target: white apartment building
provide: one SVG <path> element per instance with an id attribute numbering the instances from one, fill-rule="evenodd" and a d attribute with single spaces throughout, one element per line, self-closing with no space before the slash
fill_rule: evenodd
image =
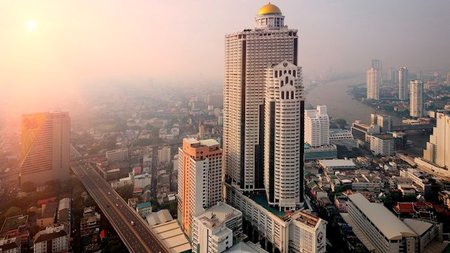
<path id="1" fill-rule="evenodd" d="M 0 253 L 21 253 L 21 242 L 19 238 L 17 237 L 14 237 L 10 238 L 4 238 L 0 239 Z"/>
<path id="2" fill-rule="evenodd" d="M 300 150 L 303 145 L 299 132 L 301 128 L 301 104 L 303 100 L 303 92 L 301 68 L 287 61 L 284 61 L 267 69 L 266 77 L 264 121 L 264 184 L 269 204 L 285 210 L 295 210 L 301 202 L 300 179 L 301 181 L 300 169 L 302 158 Z"/>
<path id="3" fill-rule="evenodd" d="M 399 100 L 408 100 L 409 90 L 409 86 L 408 88 L 409 82 L 408 69 L 405 67 L 403 67 L 398 70 L 398 74 L 399 82 L 398 81 L 399 89 L 398 96 Z"/>
<path id="4" fill-rule="evenodd" d="M 210 208 L 200 215 L 195 217 L 192 232 L 192 240 L 193 252 L 204 253 L 220 253 L 232 247 L 235 242 L 242 236 L 242 212 L 224 203 L 218 203 L 217 205 Z"/>
<path id="5" fill-rule="evenodd" d="M 54 253 L 67 252 L 69 245 L 68 236 L 65 230 L 63 225 L 56 225 L 51 227 L 47 227 L 45 230 L 39 231 L 34 237 L 33 244 L 34 253 Z"/>
<path id="6" fill-rule="evenodd" d="M 395 152 L 395 142 L 394 138 L 390 135 L 382 134 L 378 134 L 380 135 L 371 135 L 370 138 L 370 150 L 376 155 L 381 155 L 386 156 L 393 155 Z"/>
<path id="7" fill-rule="evenodd" d="M 364 234 L 377 251 L 383 253 L 415 253 L 417 249 L 417 234 L 400 220 L 391 212 L 380 203 L 370 203 L 361 193 L 356 193 L 349 196 L 348 207 L 348 214 L 355 224 Z"/>
<path id="8" fill-rule="evenodd" d="M 128 148 L 122 148 L 124 149 L 119 149 L 107 151 L 106 153 L 106 157 L 109 162 L 118 162 L 123 161 L 128 159 Z"/>
<path id="9" fill-rule="evenodd" d="M 423 81 L 417 80 L 411 80 L 410 85 L 410 116 L 413 117 L 422 117 L 424 114 L 423 98 L 424 86 Z"/>
<path id="10" fill-rule="evenodd" d="M 366 81 L 367 87 L 367 99 L 379 100 L 380 97 L 379 92 L 381 83 L 379 70 L 376 69 L 372 67 L 368 70 L 367 71 L 367 77 Z"/>
<path id="11" fill-rule="evenodd" d="M 300 212 L 293 214 L 291 218 L 291 223 L 289 227 L 289 251 L 296 253 L 310 252 L 325 253 L 326 251 L 326 228 L 327 222 L 324 220 L 304 211 L 300 211 Z"/>
<path id="12" fill-rule="evenodd" d="M 164 146 L 158 149 L 158 163 L 169 163 L 171 160 L 171 147 L 169 146 Z"/>
<path id="13" fill-rule="evenodd" d="M 256 16 L 254 28 L 226 35 L 225 42 L 225 61 L 223 137 L 224 166 L 227 179 L 240 188 L 247 191 L 252 191 L 256 189 L 263 189 L 264 172 L 263 167 L 263 145 L 264 101 L 265 95 L 264 91 L 266 68 L 284 61 L 297 65 L 298 53 L 298 35 L 297 30 L 288 28 L 284 23 L 284 17 L 278 7 L 270 3 L 260 8 Z M 304 108 L 303 101 L 300 110 Z"/>
<path id="14" fill-rule="evenodd" d="M 182 148 L 179 148 L 178 163 L 178 218 L 182 228 L 187 235 L 191 237 L 192 222 L 194 217 L 203 213 L 205 209 L 215 205 L 222 200 L 222 151 L 218 142 L 212 139 L 204 140 L 198 140 L 191 138 L 184 138 Z"/>
<path id="15" fill-rule="evenodd" d="M 316 110 L 305 110 L 305 142 L 314 147 L 324 146 L 330 144 L 329 138 L 330 136 L 329 125 L 330 125 L 329 121 L 329 117 L 327 113 L 327 107 L 324 105 L 318 105 Z"/>
<path id="16" fill-rule="evenodd" d="M 254 229 L 257 229 L 261 236 L 271 243 L 282 253 L 293 252 L 324 252 L 323 244 L 326 237 L 326 221 L 316 218 L 314 220 L 318 219 L 315 225 L 308 223 L 309 218 L 305 220 L 305 216 L 295 213 L 290 216 L 278 216 L 259 203 L 255 202 L 253 199 L 246 196 L 240 191 L 236 190 L 236 188 L 228 184 L 225 184 L 225 193 L 226 201 L 237 209 L 242 211 L 244 218 L 251 223 Z M 306 251 L 307 249 L 311 251 Z"/>
<path id="17" fill-rule="evenodd" d="M 329 134 L 329 138 L 330 142 L 336 141 L 347 140 L 349 141 L 354 140 L 353 133 L 352 135 L 351 131 L 343 129 L 330 129 Z M 306 137 L 305 138 L 306 140 Z"/>

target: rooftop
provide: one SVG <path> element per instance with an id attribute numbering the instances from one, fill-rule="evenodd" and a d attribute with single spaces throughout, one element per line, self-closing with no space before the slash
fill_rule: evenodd
<path id="1" fill-rule="evenodd" d="M 146 216 L 146 219 L 150 227 L 164 223 L 169 222 L 167 221 L 172 221 L 173 219 L 170 213 L 167 209 L 164 209 L 157 212 L 154 212 Z"/>
<path id="2" fill-rule="evenodd" d="M 267 15 L 276 14 L 281 15 L 282 13 L 280 9 L 275 5 L 274 5 L 269 2 L 269 3 L 260 8 L 257 14 L 258 15 Z"/>
<path id="3" fill-rule="evenodd" d="M 189 242 L 180 227 L 180 226 L 176 220 L 174 220 L 158 225 L 154 226 L 152 229 L 157 236 L 167 245 L 171 252 L 184 252 L 192 249 Z"/>
<path id="4" fill-rule="evenodd" d="M 356 167 L 355 163 L 351 160 L 341 159 L 334 159 L 330 160 L 319 160 L 319 163 L 324 167 Z"/>
<path id="5" fill-rule="evenodd" d="M 16 215 L 18 216 L 14 216 L 6 218 L 0 231 L 0 234 L 2 234 L 14 229 L 18 229 L 21 226 L 23 226 L 27 224 L 28 220 L 28 215 Z"/>
<path id="6" fill-rule="evenodd" d="M 227 204 L 221 202 L 214 206 L 213 206 L 197 217 L 204 224 L 211 228 L 213 227 L 217 227 L 225 223 L 229 220 L 233 218 L 238 216 L 242 216 L 242 212 L 234 208 Z"/>
<path id="7" fill-rule="evenodd" d="M 63 236 L 67 236 L 67 234 L 64 229 L 64 226 L 60 225 L 61 226 L 48 227 L 44 230 L 39 231 L 35 236 L 34 238 L 34 242 L 35 244 L 37 243 L 55 239 Z"/>
<path id="8" fill-rule="evenodd" d="M 433 224 L 428 222 L 422 221 L 415 219 L 404 219 L 403 222 L 408 226 L 415 232 L 420 236 L 421 236 L 430 229 L 433 225 Z"/>
<path id="9" fill-rule="evenodd" d="M 416 236 L 416 233 L 407 226 L 385 207 L 381 204 L 369 202 L 361 193 L 357 193 L 349 196 L 349 200 L 356 206 L 358 207 L 361 212 L 365 214 L 366 218 L 370 220 L 374 226 L 378 228 L 382 234 L 383 234 L 390 240 L 396 240 L 400 239 L 404 237 Z"/>

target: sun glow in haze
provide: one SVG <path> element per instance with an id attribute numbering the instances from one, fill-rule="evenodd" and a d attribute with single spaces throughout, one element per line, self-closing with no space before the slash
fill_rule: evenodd
<path id="1" fill-rule="evenodd" d="M 37 31 L 36 30 L 38 25 L 36 21 L 32 19 L 31 19 L 27 21 L 26 24 L 26 29 L 31 32 Z"/>

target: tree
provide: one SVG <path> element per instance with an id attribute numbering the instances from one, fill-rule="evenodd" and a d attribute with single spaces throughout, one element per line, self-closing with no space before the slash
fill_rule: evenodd
<path id="1" fill-rule="evenodd" d="M 342 129 L 344 129 L 347 125 L 347 123 L 345 119 L 339 118 L 337 119 L 334 120 L 334 121 L 337 126 Z"/>
<path id="2" fill-rule="evenodd" d="M 116 191 L 126 202 L 128 199 L 133 197 L 133 191 L 134 187 L 133 184 L 128 184 L 117 188 Z"/>

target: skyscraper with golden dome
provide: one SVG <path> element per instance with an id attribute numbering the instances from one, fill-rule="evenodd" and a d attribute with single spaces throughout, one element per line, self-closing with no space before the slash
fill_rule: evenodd
<path id="1" fill-rule="evenodd" d="M 224 125 L 223 146 L 225 178 L 228 183 L 244 192 L 252 192 L 265 189 L 264 183 L 264 150 L 265 136 L 264 132 L 265 88 L 267 69 L 285 61 L 296 66 L 298 62 L 298 31 L 285 25 L 283 13 L 276 5 L 269 3 L 258 10 L 256 17 L 254 28 L 226 35 L 225 42 L 225 72 L 224 95 Z M 303 173 L 303 144 L 299 149 L 294 159 L 301 160 L 297 169 L 294 180 L 300 183 L 295 196 L 301 196 L 297 203 L 301 202 L 303 197 L 303 181 L 300 177 Z M 303 119 L 304 105 L 303 99 L 300 104 L 301 120 L 299 127 L 292 135 L 296 135 L 302 144 L 304 140 Z M 275 182 L 272 179 L 273 187 L 281 186 L 283 182 Z M 271 159 L 278 159 L 274 155 Z"/>

